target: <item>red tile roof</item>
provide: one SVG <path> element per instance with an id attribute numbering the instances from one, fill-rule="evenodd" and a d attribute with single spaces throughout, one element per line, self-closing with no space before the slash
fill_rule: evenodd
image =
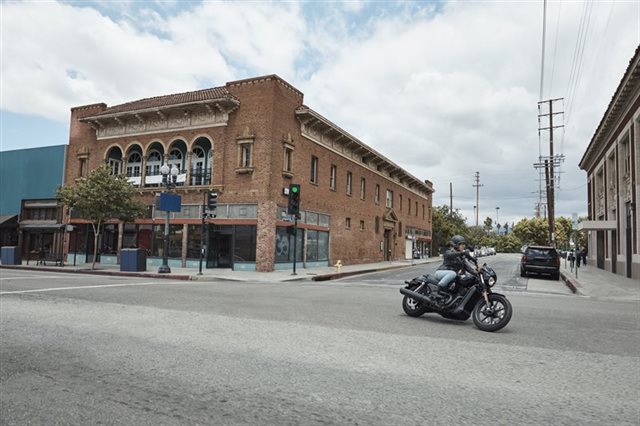
<path id="1" fill-rule="evenodd" d="M 222 99 L 231 100 L 237 100 L 233 95 L 229 93 L 226 87 L 216 87 L 189 92 L 160 96 L 142 99 L 110 107 L 93 116 L 95 117 L 104 116 L 126 112 L 157 108 L 166 106 L 186 104 L 200 102 L 210 100 L 218 100 Z"/>

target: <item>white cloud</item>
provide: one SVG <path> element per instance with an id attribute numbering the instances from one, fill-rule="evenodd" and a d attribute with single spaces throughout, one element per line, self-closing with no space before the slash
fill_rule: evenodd
<path id="1" fill-rule="evenodd" d="M 2 109 L 67 121 L 70 106 L 102 101 L 113 104 L 147 97 L 218 85 L 237 78 L 276 73 L 306 93 L 304 102 L 418 177 L 433 181 L 436 189 L 435 205 L 448 203 L 449 181 L 454 183 L 454 205 L 471 218 L 475 204 L 474 171 L 481 173 L 481 218 L 495 215 L 495 206 L 500 206 L 500 220 L 514 221 L 533 212 L 538 175 L 531 165 L 538 158 L 537 105 L 539 94 L 542 5 L 537 2 L 446 2 L 438 8 L 433 4 L 409 2 L 383 3 L 357 1 L 332 4 L 274 2 L 130 3 L 119 9 L 108 3 L 95 7 L 47 2 L 2 2 Z M 547 44 L 544 98 L 566 96 L 583 11 L 591 10 L 579 81 L 573 98 L 564 103 L 570 112 L 566 135 L 556 145 L 566 156 L 556 212 L 565 215 L 586 210 L 585 174 L 577 168 L 578 163 L 640 39 L 640 5 L 632 2 L 591 2 L 587 9 L 582 2 L 550 2 L 547 24 Z"/>

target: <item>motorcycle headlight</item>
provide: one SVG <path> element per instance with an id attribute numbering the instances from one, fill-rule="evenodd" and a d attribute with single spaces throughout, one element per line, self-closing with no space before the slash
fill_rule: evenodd
<path id="1" fill-rule="evenodd" d="M 497 280 L 493 277 L 490 277 L 488 281 L 488 283 L 489 287 L 493 287 L 495 284 Z"/>

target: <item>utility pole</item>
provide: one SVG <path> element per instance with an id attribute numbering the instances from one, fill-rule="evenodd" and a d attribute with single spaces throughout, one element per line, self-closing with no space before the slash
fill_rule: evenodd
<path id="1" fill-rule="evenodd" d="M 563 100 L 563 98 L 545 100 L 538 103 L 538 110 L 539 132 L 549 130 L 549 157 L 539 157 L 539 162 L 534 164 L 534 168 L 544 168 L 546 196 L 547 200 L 546 206 L 548 223 L 549 243 L 555 247 L 555 188 L 557 183 L 556 176 L 556 169 L 564 160 L 564 155 L 556 155 L 554 152 L 554 129 L 564 127 L 564 125 L 554 125 L 554 115 L 563 115 L 564 111 L 554 112 L 554 102 Z M 548 125 L 544 128 L 540 120 L 548 120 Z M 542 108 L 546 106 L 548 112 L 541 113 Z"/>
<path id="2" fill-rule="evenodd" d="M 476 228 L 479 224 L 479 188 L 483 186 L 485 186 L 480 184 L 480 175 L 478 171 L 476 171 L 475 174 L 475 182 L 472 186 L 476 188 L 476 198 L 475 223 Z"/>

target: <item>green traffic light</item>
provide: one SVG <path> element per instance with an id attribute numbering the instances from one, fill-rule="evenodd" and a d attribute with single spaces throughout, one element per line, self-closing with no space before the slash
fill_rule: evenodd
<path id="1" fill-rule="evenodd" d="M 293 193 L 297 193 L 299 189 L 297 186 L 292 186 L 291 190 Z"/>

